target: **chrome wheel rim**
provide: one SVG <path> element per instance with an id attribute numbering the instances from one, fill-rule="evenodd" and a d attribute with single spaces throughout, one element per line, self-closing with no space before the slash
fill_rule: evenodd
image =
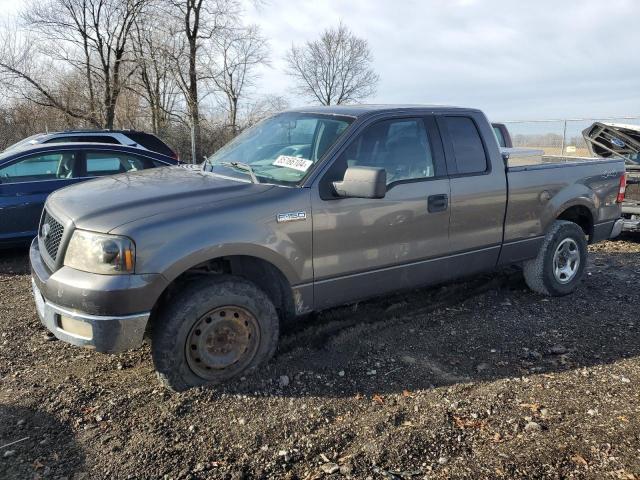
<path id="1" fill-rule="evenodd" d="M 566 238 L 557 246 L 553 259 L 553 269 L 554 275 L 557 281 L 562 284 L 566 284 L 572 281 L 577 274 L 581 262 L 580 255 L 580 251 L 577 242 L 570 238 Z"/>
<path id="2" fill-rule="evenodd" d="M 236 306 L 224 306 L 209 311 L 195 322 L 189 333 L 185 347 L 186 358 L 190 368 L 197 375 L 205 379 L 215 379 L 222 375 L 226 376 L 242 370 L 249 364 L 255 355 L 259 344 L 260 336 L 259 325 L 255 316 L 246 309 Z"/>

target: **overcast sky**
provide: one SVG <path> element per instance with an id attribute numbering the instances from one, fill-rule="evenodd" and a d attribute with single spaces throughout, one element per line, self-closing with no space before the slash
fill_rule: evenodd
<path id="1" fill-rule="evenodd" d="M 270 43 L 272 67 L 263 70 L 258 92 L 286 95 L 294 106 L 304 104 L 306 100 L 295 97 L 289 90 L 291 83 L 284 73 L 283 56 L 291 45 L 317 38 L 324 29 L 335 25 L 341 20 L 358 35 L 368 40 L 374 57 L 374 67 L 381 77 L 377 94 L 369 101 L 379 103 L 433 103 L 480 107 L 494 120 L 640 115 L 640 63 L 637 49 L 640 44 L 640 0 L 533 0 L 527 1 L 495 0 L 258 0 L 256 5 L 247 1 L 246 22 L 259 24 Z M 22 4 L 20 0 L 0 0 L 0 11 L 9 14 Z"/>
<path id="2" fill-rule="evenodd" d="M 286 95 L 288 82 L 282 71 L 284 67 L 282 58 L 292 42 L 300 43 L 317 37 L 322 30 L 343 21 L 358 35 L 368 40 L 374 57 L 374 66 L 381 78 L 377 94 L 371 101 L 383 103 L 433 103 L 480 107 L 495 119 L 564 118 L 568 116 L 608 116 L 640 114 L 640 63 L 637 49 L 640 44 L 640 0 L 527 1 L 475 0 L 440 1 L 434 0 L 270 0 L 263 7 L 249 7 L 248 20 L 259 24 L 270 41 L 274 67 L 263 74 L 263 89 Z"/>

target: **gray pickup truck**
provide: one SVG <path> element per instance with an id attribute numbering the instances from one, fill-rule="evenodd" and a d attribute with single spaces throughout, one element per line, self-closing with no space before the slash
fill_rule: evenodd
<path id="1" fill-rule="evenodd" d="M 341 106 L 304 108 L 275 115 L 240 135 L 197 168 L 169 167 L 99 179 L 57 191 L 49 197 L 30 254 L 35 302 L 42 323 L 61 340 L 107 353 L 138 347 L 147 333 L 151 340 L 153 360 L 160 379 L 173 390 L 223 381 L 257 367 L 275 354 L 281 320 L 399 290 L 439 283 L 508 265 L 521 264 L 527 284 L 540 295 L 568 295 L 581 281 L 587 259 L 586 245 L 616 236 L 622 227 L 620 218 L 624 189 L 624 161 L 612 159 L 507 167 L 492 128 L 482 112 L 464 108 L 420 106 Z"/>

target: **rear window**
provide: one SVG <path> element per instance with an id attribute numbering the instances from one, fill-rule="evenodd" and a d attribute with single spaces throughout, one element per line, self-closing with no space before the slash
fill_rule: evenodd
<path id="1" fill-rule="evenodd" d="M 451 116 L 446 118 L 447 129 L 452 143 L 457 169 L 459 174 L 463 174 L 482 173 L 487 171 L 487 159 L 481 138 L 476 126 L 471 118 L 458 116 Z"/>
<path id="2" fill-rule="evenodd" d="M 156 152 L 160 153 L 167 156 L 174 157 L 175 153 L 163 142 L 158 138 L 151 134 L 140 132 L 126 132 L 125 135 L 138 144 L 147 149 Z"/>

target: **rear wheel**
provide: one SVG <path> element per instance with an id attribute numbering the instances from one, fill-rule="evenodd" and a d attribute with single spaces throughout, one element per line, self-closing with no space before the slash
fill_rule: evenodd
<path id="1" fill-rule="evenodd" d="M 585 235 L 581 228 L 573 222 L 558 220 L 553 225 L 546 237 L 536 258 L 525 262 L 523 270 L 526 283 L 533 290 L 544 295 L 559 296 L 566 295 L 574 291 L 582 279 L 587 259 L 587 244 Z"/>
<path id="2" fill-rule="evenodd" d="M 165 385 L 174 390 L 179 391 L 199 385 L 219 383 L 250 371 L 268 360 L 274 354 L 277 344 L 279 324 L 275 308 L 267 295 L 250 282 L 240 278 L 227 276 L 205 278 L 186 285 L 163 309 L 153 326 L 152 339 L 152 354 L 158 376 Z"/>

